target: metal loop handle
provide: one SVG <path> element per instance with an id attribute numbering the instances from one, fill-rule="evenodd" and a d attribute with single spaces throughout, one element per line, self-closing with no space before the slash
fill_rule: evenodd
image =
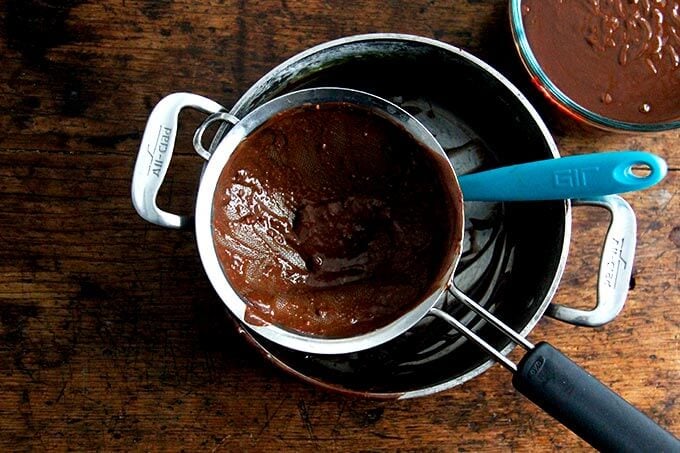
<path id="1" fill-rule="evenodd" d="M 178 229 L 189 226 L 192 222 L 192 216 L 183 216 L 166 212 L 157 206 L 156 198 L 167 171 L 172 155 L 176 139 L 179 113 L 183 108 L 192 108 L 210 114 L 225 110 L 220 104 L 199 95 L 188 93 L 173 93 L 162 99 L 155 107 L 151 113 L 147 122 L 142 139 L 133 174 L 131 195 L 133 205 L 140 216 L 150 222 L 161 226 Z"/>
<path id="2" fill-rule="evenodd" d="M 231 124 L 232 126 L 236 124 L 241 120 L 227 112 L 218 112 L 209 116 L 196 130 L 193 139 L 193 145 L 196 152 L 202 157 L 207 160 L 209 160 L 212 154 L 212 152 L 203 147 L 202 140 L 205 132 L 209 126 L 219 121 Z M 220 134 L 223 135 L 227 132 L 220 128 Z"/>
<path id="3" fill-rule="evenodd" d="M 577 309 L 558 304 L 551 304 L 547 311 L 547 315 L 571 324 L 590 327 L 598 327 L 611 321 L 622 311 L 628 293 L 630 278 L 632 273 L 636 244 L 636 218 L 634 212 L 628 203 L 622 197 L 615 195 L 606 196 L 587 199 L 574 200 L 573 206 L 592 206 L 606 208 L 611 214 L 611 221 L 604 241 L 598 278 L 597 293 L 597 306 L 591 310 Z"/>

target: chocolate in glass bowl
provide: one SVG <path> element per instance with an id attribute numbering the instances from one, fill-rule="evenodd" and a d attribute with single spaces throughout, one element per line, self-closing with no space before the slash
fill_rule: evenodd
<path id="1" fill-rule="evenodd" d="M 680 127 L 680 4 L 679 0 L 655 1 L 612 1 L 510 0 L 513 31 L 520 53 L 526 66 L 546 95 L 571 113 L 592 124 L 609 129 L 640 131 L 664 130 Z"/>
<path id="2" fill-rule="evenodd" d="M 445 286 L 453 252 L 456 202 L 452 194 L 453 175 L 444 158 L 423 145 L 395 122 L 366 108 L 341 102 L 297 106 L 273 116 L 240 143 L 221 173 L 213 201 L 213 238 L 222 268 L 234 289 L 247 303 L 246 317 L 251 322 L 270 323 L 299 333 L 332 338 L 348 337 L 372 331 L 390 323 Z"/>

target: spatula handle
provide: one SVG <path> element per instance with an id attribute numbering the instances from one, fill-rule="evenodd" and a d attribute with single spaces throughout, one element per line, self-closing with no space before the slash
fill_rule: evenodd
<path id="1" fill-rule="evenodd" d="M 648 188 L 661 181 L 666 176 L 667 164 L 663 159 L 651 153 L 640 151 L 613 151 L 563 157 L 519 164 L 461 176 L 459 182 L 465 201 L 516 201 L 573 199 L 623 193 Z M 648 174 L 637 176 L 632 169 L 637 166 L 648 168 Z"/>

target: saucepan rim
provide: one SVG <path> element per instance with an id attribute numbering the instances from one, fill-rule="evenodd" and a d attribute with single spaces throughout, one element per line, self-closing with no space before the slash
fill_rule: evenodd
<path id="1" fill-rule="evenodd" d="M 289 84 L 302 73 L 313 77 L 314 73 L 323 71 L 340 61 L 349 61 L 353 58 L 367 58 L 375 52 L 390 52 L 401 46 L 407 46 L 412 53 L 418 50 L 441 51 L 443 56 L 465 61 L 477 70 L 487 75 L 514 99 L 530 120 L 530 127 L 537 131 L 545 145 L 546 157 L 559 158 L 560 154 L 553 137 L 538 112 L 521 91 L 501 73 L 483 60 L 459 47 L 438 40 L 416 35 L 399 33 L 370 33 L 348 36 L 322 43 L 304 50 L 282 62 L 266 73 L 250 87 L 237 101 L 229 111 L 236 116 L 245 115 L 262 103 L 287 91 Z M 560 237 L 556 238 L 560 243 L 558 248 L 559 252 L 551 278 L 543 298 L 526 321 L 517 330 L 522 336 L 526 336 L 544 315 L 557 291 L 566 266 L 571 238 L 572 208 L 570 200 L 564 200 Z M 483 365 L 467 373 L 462 382 L 480 374 L 494 363 L 490 358 Z M 220 145 L 221 140 L 229 126 L 225 125 L 221 127 L 209 149 L 214 150 Z M 514 347 L 511 343 L 501 350 L 507 355 Z M 245 331 L 245 335 L 250 335 L 251 331 Z M 444 387 L 451 387 L 445 382 Z"/>

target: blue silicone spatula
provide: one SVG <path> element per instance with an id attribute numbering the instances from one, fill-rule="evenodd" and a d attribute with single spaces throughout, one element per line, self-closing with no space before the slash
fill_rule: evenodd
<path id="1" fill-rule="evenodd" d="M 612 151 L 556 158 L 519 164 L 461 176 L 458 179 L 465 201 L 517 201 L 574 199 L 622 193 L 649 188 L 662 180 L 667 172 L 667 164 L 663 159 L 649 152 L 637 151 Z"/>

